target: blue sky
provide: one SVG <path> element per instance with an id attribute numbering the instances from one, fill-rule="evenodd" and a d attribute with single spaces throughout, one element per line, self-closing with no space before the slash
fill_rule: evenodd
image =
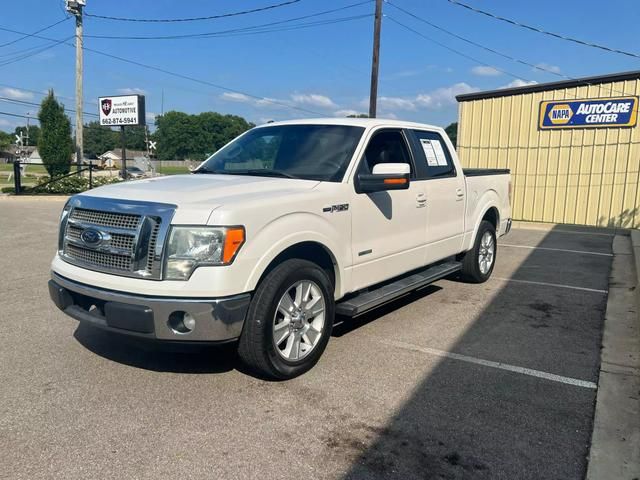
<path id="1" fill-rule="evenodd" d="M 159 114 L 164 90 L 164 110 L 205 111 L 238 114 L 254 122 L 323 115 L 328 116 L 367 111 L 373 18 L 368 17 L 303 29 L 242 36 L 173 40 L 143 41 L 85 38 L 88 47 L 220 85 L 239 92 L 225 91 L 91 53 L 85 52 L 85 111 L 97 112 L 97 96 L 131 92 L 145 93 L 149 114 Z M 395 0 L 384 5 L 381 54 L 379 116 L 405 119 L 446 126 L 458 116 L 454 94 L 531 82 L 557 81 L 560 77 L 513 62 L 453 38 L 395 9 L 393 4 L 453 32 L 527 62 L 570 77 L 576 77 L 640 69 L 640 59 L 605 52 L 537 34 L 474 13 L 443 0 Z M 556 32 L 626 50 L 640 52 L 636 36 L 640 7 L 636 0 L 611 0 L 605 3 L 595 0 L 539 0 L 532 2 L 466 0 L 470 5 Z M 47 44 L 47 40 L 28 38 L 0 48 L 0 96 L 39 103 L 42 95 L 20 89 L 42 92 L 52 87 L 68 108 L 74 108 L 74 49 L 63 44 L 8 65 L 2 64 L 28 48 Z M 302 0 L 294 4 L 234 18 L 167 24 L 142 24 L 85 17 L 85 35 L 178 35 L 234 29 L 289 19 L 354 4 L 359 0 Z M 275 4 L 285 0 L 243 0 L 232 2 L 220 0 L 87 0 L 86 13 L 139 18 L 180 18 L 213 15 Z M 23 0 L 5 3 L 0 26 L 30 33 L 64 18 L 63 0 Z M 373 13 L 374 3 L 368 3 L 301 22 L 346 18 Z M 58 40 L 73 35 L 74 25 L 71 19 L 39 34 Z M 397 25 L 394 19 L 476 60 L 464 58 Z M 0 111 L 20 114 L 37 113 L 37 108 L 0 101 Z M 0 129 L 9 130 L 24 120 L 0 115 Z M 0 45 L 20 37 L 0 30 Z M 269 100 L 310 111 L 306 112 L 273 103 Z M 514 75 L 506 75 L 483 64 L 491 65 Z M 267 99 L 261 101 L 238 92 Z"/>

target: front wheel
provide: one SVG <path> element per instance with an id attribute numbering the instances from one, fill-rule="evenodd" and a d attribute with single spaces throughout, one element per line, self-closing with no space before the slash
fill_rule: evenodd
<path id="1" fill-rule="evenodd" d="M 313 263 L 305 260 L 290 259 L 277 266 L 260 283 L 251 302 L 239 344 L 238 351 L 241 360 L 253 370 L 267 377 L 279 379 L 289 379 L 306 372 L 316 364 L 323 352 L 331 334 L 334 318 L 333 286 L 325 271 Z"/>
<path id="2" fill-rule="evenodd" d="M 474 244 L 471 250 L 467 251 L 462 259 L 462 270 L 461 275 L 464 280 L 474 283 L 483 283 L 489 279 L 494 268 L 497 250 L 496 234 L 494 226 L 489 221 L 482 221 L 479 228 Z"/>

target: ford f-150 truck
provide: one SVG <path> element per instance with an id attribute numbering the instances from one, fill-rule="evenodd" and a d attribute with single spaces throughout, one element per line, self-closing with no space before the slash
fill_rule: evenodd
<path id="1" fill-rule="evenodd" d="M 511 229 L 509 170 L 463 170 L 448 137 L 441 128 L 417 123 L 377 119 L 317 119 L 273 123 L 251 129 L 220 149 L 189 175 L 150 178 L 102 187 L 71 197 L 61 213 L 58 247 L 49 284 L 50 296 L 58 308 L 76 319 L 113 332 L 164 341 L 197 342 L 237 342 L 239 356 L 248 366 L 264 376 L 283 379 L 304 373 L 318 361 L 330 338 L 335 317 L 354 317 L 443 277 L 454 275 L 472 282 L 484 282 L 490 277 L 496 261 L 497 238 Z"/>

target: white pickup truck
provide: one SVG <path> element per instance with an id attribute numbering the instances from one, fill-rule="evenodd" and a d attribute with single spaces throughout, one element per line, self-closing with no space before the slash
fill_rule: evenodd
<path id="1" fill-rule="evenodd" d="M 193 174 L 145 179 L 102 187 L 72 197 L 62 211 L 57 252 L 52 264 L 50 295 L 57 307 L 75 319 L 115 332 L 162 341 L 201 342 L 237 342 L 240 359 L 260 374 L 275 378 L 290 378 L 309 370 L 318 360 L 328 343 L 336 315 L 351 318 L 443 277 L 455 274 L 474 283 L 488 280 L 496 260 L 497 236 L 506 234 L 511 226 L 509 170 L 463 170 L 448 138 L 441 128 L 415 123 L 376 119 L 319 119 L 272 123 L 247 131 L 203 162 Z"/>

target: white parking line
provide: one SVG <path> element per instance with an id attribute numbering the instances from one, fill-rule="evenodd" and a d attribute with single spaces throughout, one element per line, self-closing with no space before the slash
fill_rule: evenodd
<path id="1" fill-rule="evenodd" d="M 564 249 L 544 247 L 531 246 L 527 246 L 511 244 L 499 243 L 498 245 L 501 247 L 520 248 L 524 249 L 539 250 L 553 251 L 560 252 L 581 254 L 594 255 L 612 257 L 614 254 L 587 251 L 577 250 Z"/>
<path id="2" fill-rule="evenodd" d="M 491 277 L 494 279 L 509 282 L 546 286 L 556 288 L 562 288 L 583 291 L 605 294 L 609 293 L 607 290 L 595 289 L 575 286 L 563 284 L 558 284 L 542 282 L 523 280 L 519 280 L 510 278 L 496 277 Z"/>
<path id="3" fill-rule="evenodd" d="M 584 388 L 597 389 L 597 385 L 593 382 L 563 376 L 532 369 L 487 360 L 440 350 L 392 340 L 377 340 L 381 343 L 403 349 L 415 351 L 432 355 L 466 362 L 484 366 L 508 371 L 553 381 Z"/>

